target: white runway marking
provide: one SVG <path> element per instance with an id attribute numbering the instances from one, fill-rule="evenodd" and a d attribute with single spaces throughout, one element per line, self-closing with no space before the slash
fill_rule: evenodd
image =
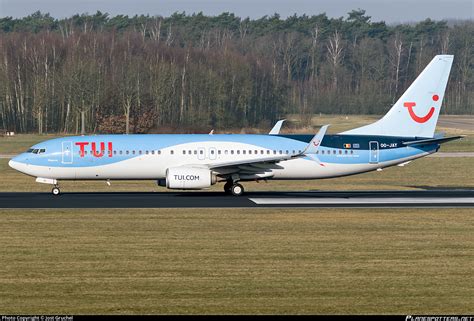
<path id="1" fill-rule="evenodd" d="M 401 198 L 248 198 L 253 202 L 260 205 L 279 205 L 316 204 L 326 204 L 330 205 L 351 204 L 405 204 L 444 204 L 448 203 L 453 204 L 470 204 L 474 206 L 474 197 L 455 198 L 457 197 L 449 198 L 405 198 L 399 197 Z"/>

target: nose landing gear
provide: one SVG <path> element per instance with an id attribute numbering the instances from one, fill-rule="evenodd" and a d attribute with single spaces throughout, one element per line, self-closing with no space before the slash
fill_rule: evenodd
<path id="1" fill-rule="evenodd" d="M 60 191 L 59 186 L 54 186 L 52 190 L 52 194 L 56 196 L 60 195 L 61 192 Z"/>

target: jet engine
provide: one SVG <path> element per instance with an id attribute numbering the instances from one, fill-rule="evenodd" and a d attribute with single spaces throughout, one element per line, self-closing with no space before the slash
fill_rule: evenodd
<path id="1" fill-rule="evenodd" d="M 166 174 L 166 180 L 158 180 L 158 185 L 165 186 L 170 189 L 201 189 L 209 187 L 217 182 L 217 178 L 215 174 L 213 174 L 211 170 L 204 168 L 182 167 L 173 167 L 167 169 Z"/>

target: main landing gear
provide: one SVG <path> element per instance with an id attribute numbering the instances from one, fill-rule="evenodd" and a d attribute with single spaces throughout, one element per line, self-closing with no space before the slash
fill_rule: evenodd
<path id="1" fill-rule="evenodd" d="M 241 184 L 235 183 L 231 181 L 228 181 L 224 186 L 224 190 L 226 194 L 230 194 L 236 196 L 241 196 L 244 192 L 244 188 Z"/>
<path id="2" fill-rule="evenodd" d="M 60 195 L 61 192 L 60 191 L 59 186 L 55 185 L 57 186 L 54 186 L 52 190 L 52 194 L 56 196 Z"/>

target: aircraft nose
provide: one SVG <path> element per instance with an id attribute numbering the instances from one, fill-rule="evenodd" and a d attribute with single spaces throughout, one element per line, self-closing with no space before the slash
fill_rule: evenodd
<path id="1" fill-rule="evenodd" d="M 9 166 L 14 169 L 21 172 L 25 169 L 26 164 L 26 160 L 24 155 L 22 154 L 20 154 L 11 159 L 8 163 Z"/>
<path id="2" fill-rule="evenodd" d="M 16 170 L 19 170 L 19 165 L 21 164 L 13 159 L 11 159 L 8 164 L 10 167 Z"/>

